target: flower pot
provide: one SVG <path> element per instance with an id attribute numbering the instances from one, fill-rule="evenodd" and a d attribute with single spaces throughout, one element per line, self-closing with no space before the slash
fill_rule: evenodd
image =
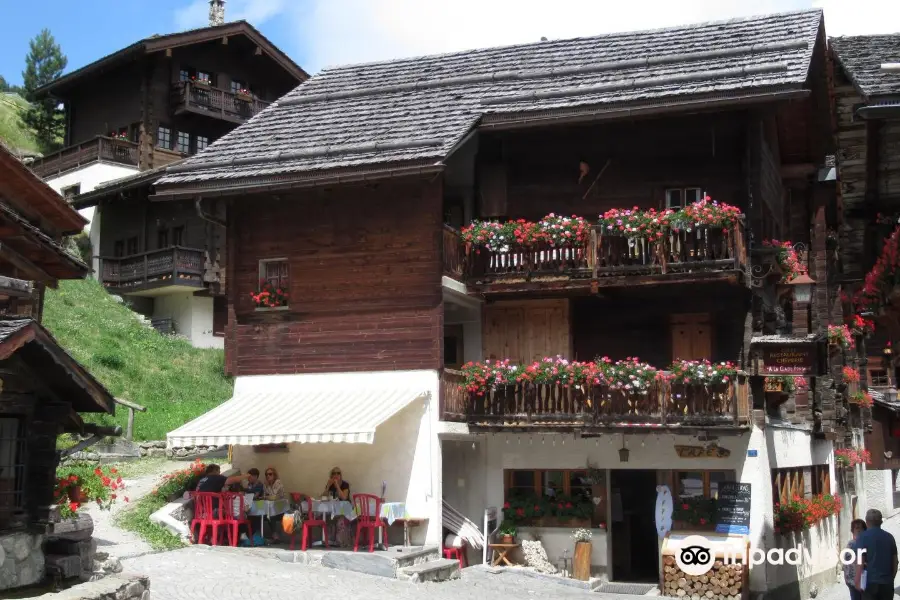
<path id="1" fill-rule="evenodd" d="M 513 544 L 514 542 L 514 536 L 505 534 L 504 535 L 500 535 L 500 543 L 503 544 Z"/>
<path id="2" fill-rule="evenodd" d="M 238 93 L 235 94 L 236 99 L 237 99 L 244 102 L 248 102 L 248 103 L 252 101 L 252 97 L 248 94 Z"/>
<path id="3" fill-rule="evenodd" d="M 590 579 L 592 546 L 591 542 L 576 542 L 573 560 L 573 578 L 582 581 L 587 581 Z"/>
<path id="4" fill-rule="evenodd" d="M 70 487 L 68 493 L 69 497 L 72 502 L 83 503 L 87 501 L 87 497 L 82 490 L 80 485 L 74 485 Z"/>

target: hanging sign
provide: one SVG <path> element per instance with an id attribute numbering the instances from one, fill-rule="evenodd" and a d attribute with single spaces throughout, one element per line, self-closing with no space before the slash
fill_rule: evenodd
<path id="1" fill-rule="evenodd" d="M 730 450 L 719 446 L 715 444 L 711 444 L 707 446 L 695 446 L 675 445 L 675 449 L 678 456 L 682 458 L 727 458 L 730 454 Z"/>
<path id="2" fill-rule="evenodd" d="M 760 375 L 813 375 L 815 371 L 816 357 L 817 352 L 815 344 L 805 344 L 801 345 L 767 345 L 762 348 L 762 365 Z"/>
<path id="3" fill-rule="evenodd" d="M 671 529 L 672 525 L 673 502 L 669 487 L 665 485 L 659 485 L 657 488 L 657 495 L 655 511 L 655 520 L 657 532 L 660 538 L 665 537 Z"/>
<path id="4" fill-rule="evenodd" d="M 721 482 L 718 486 L 718 492 L 716 522 L 716 533 L 749 534 L 751 507 L 751 483 Z"/>

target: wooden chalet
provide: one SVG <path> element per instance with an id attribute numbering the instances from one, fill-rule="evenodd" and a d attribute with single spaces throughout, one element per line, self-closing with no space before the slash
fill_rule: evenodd
<path id="1" fill-rule="evenodd" d="M 227 205 L 226 371 L 246 382 L 385 373 L 432 372 L 440 456 L 431 467 L 443 472 L 442 498 L 479 524 L 484 509 L 552 489 L 568 498 L 595 500 L 580 525 L 595 528 L 594 565 L 615 579 L 658 581 L 658 568 L 639 560 L 640 550 L 658 543 L 651 515 L 656 485 L 666 483 L 674 495 L 715 498 L 720 481 L 752 481 L 759 502 L 779 502 L 789 443 L 797 482 L 805 475 L 819 494 L 831 490 L 824 463 L 837 422 L 822 341 L 836 291 L 829 286 L 825 252 L 828 207 L 834 205 L 834 184 L 817 178 L 832 150 L 826 44 L 821 11 L 805 11 L 661 30 L 539 43 L 335 68 L 314 77 L 196 158 L 168 167 L 152 198 L 161 202 L 217 200 Z M 639 393 L 592 379 L 579 386 L 499 375 L 481 389 L 470 364 L 505 360 L 524 367 L 557 357 L 587 363 L 605 355 L 612 363 L 636 357 L 662 372 L 678 360 L 734 362 L 735 375 L 712 387 L 656 377 Z M 237 394 L 233 404 L 170 434 L 171 439 L 221 439 L 228 423 L 247 422 L 244 442 L 263 430 L 262 415 L 236 415 L 254 404 Z M 793 240 L 792 256 L 817 284 L 808 298 L 781 283 L 793 277 L 778 241 Z M 679 227 L 652 222 L 713 205 L 734 218 Z M 532 522 L 554 561 L 572 542 L 561 518 L 549 527 Z M 802 392 L 765 394 L 765 374 L 808 377 Z M 613 230 L 626 211 L 637 211 L 658 237 Z M 551 234 L 560 217 L 585 219 L 573 242 Z M 284 460 L 315 461 L 318 452 L 305 443 Z M 749 525 L 751 544 L 762 545 L 763 510 Z M 588 484 L 585 457 L 603 473 Z M 756 435 L 773 436 L 768 448 L 748 442 Z M 435 516 L 432 512 L 426 539 L 435 540 Z"/>
<path id="2" fill-rule="evenodd" d="M 880 509 L 886 516 L 900 511 L 900 494 L 896 493 L 900 459 L 900 405 L 897 401 L 897 365 L 893 346 L 900 337 L 900 316 L 897 287 L 886 276 L 877 276 L 872 267 L 896 247 L 900 222 L 900 114 L 900 34 L 831 38 L 830 49 L 834 62 L 834 82 L 840 182 L 840 200 L 837 207 L 843 222 L 834 252 L 846 290 L 854 294 L 866 293 L 863 286 L 872 291 L 873 302 L 854 308 L 875 323 L 875 330 L 860 349 L 862 384 L 874 400 L 865 436 L 865 446 L 871 458 L 866 477 L 866 492 L 870 507 Z"/>
<path id="3" fill-rule="evenodd" d="M 47 286 L 56 287 L 58 280 L 81 278 L 87 274 L 88 267 L 62 247 L 63 235 L 79 232 L 86 222 L 49 187 L 38 179 L 5 148 L 0 147 L 0 300 L 4 304 L 0 321 L 0 540 L 4 548 L 16 546 L 15 555 L 7 552 L 1 568 L 0 590 L 31 585 L 44 577 L 43 541 L 55 518 L 53 494 L 56 482 L 55 471 L 59 458 L 56 449 L 56 437 L 64 432 L 114 434 L 115 430 L 83 423 L 81 413 L 114 413 L 113 399 L 107 390 L 67 353 L 40 324 L 44 291 Z"/>
<path id="4" fill-rule="evenodd" d="M 160 330 L 186 336 L 197 346 L 221 346 L 224 329 L 224 210 L 211 201 L 201 206 L 193 202 L 161 204 L 147 201 L 153 185 L 168 165 L 199 152 L 306 79 L 308 75 L 248 22 L 212 23 L 207 27 L 173 34 L 149 37 L 63 76 L 38 91 L 60 100 L 66 108 L 66 148 L 32 162 L 31 169 L 72 202 L 74 207 L 90 215 L 94 276 L 112 293 L 129 297 L 131 306 L 150 317 Z M 214 10 L 211 17 L 218 20 L 222 15 Z"/>

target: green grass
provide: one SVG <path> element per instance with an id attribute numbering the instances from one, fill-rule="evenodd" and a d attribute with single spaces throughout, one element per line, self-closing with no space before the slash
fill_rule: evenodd
<path id="1" fill-rule="evenodd" d="M 181 538 L 164 527 L 150 522 L 149 517 L 156 511 L 165 505 L 166 501 L 151 494 L 143 497 L 131 506 L 121 511 L 115 518 L 117 525 L 123 529 L 135 533 L 157 550 L 171 550 L 187 546 Z"/>
<path id="2" fill-rule="evenodd" d="M 224 354 L 222 350 L 193 348 L 187 340 L 162 335 L 138 321 L 134 313 L 111 297 L 96 281 L 91 280 L 61 281 L 58 290 L 47 290 L 43 320 L 44 325 L 65 349 L 84 366 L 117 397 L 127 399 L 147 408 L 147 412 L 135 414 L 134 440 L 164 440 L 167 433 L 202 414 L 231 397 L 233 386 L 231 379 L 224 376 Z M 114 418 L 107 415 L 85 415 L 86 419 L 96 423 L 126 425 L 128 410 L 119 405 Z"/>
<path id="3" fill-rule="evenodd" d="M 0 139 L 14 150 L 23 150 L 33 152 L 40 152 L 40 147 L 32 132 L 21 123 L 20 116 L 28 106 L 27 102 L 18 95 L 0 93 Z"/>

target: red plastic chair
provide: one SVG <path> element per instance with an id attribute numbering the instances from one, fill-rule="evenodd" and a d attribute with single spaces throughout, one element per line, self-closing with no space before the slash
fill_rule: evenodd
<path id="1" fill-rule="evenodd" d="M 369 552 L 374 552 L 375 532 L 378 529 L 383 529 L 384 548 L 388 549 L 387 532 L 387 524 L 380 517 L 382 503 L 382 499 L 377 496 L 370 494 L 355 494 L 353 497 L 353 503 L 357 518 L 356 522 L 357 526 L 354 551 L 358 551 L 360 535 L 363 530 L 366 530 L 369 540 Z"/>
<path id="2" fill-rule="evenodd" d="M 195 543 L 202 543 L 207 531 L 207 527 L 211 528 L 211 545 L 219 543 L 219 527 L 225 525 L 225 521 L 221 518 L 222 494 L 211 492 L 201 492 L 193 491 L 189 494 L 193 501 L 194 511 L 194 516 L 190 524 L 190 530 Z M 194 537 L 197 528 L 200 532 Z"/>
<path id="3" fill-rule="evenodd" d="M 457 548 L 455 547 L 443 548 L 443 554 L 444 558 L 458 560 L 460 568 L 464 568 L 468 566 L 467 563 L 466 548 L 465 544 L 461 547 Z"/>
<path id="4" fill-rule="evenodd" d="M 327 527 L 327 523 L 322 515 L 317 520 L 314 516 L 313 507 L 313 500 L 308 495 L 296 493 L 290 494 L 297 505 L 299 510 L 303 513 L 302 502 L 307 502 L 306 518 L 304 518 L 302 525 L 302 533 L 301 550 L 306 551 L 308 546 L 310 529 L 321 526 L 324 542 L 326 549 L 329 548 Z M 296 524 L 294 530 L 291 536 L 291 542 L 290 549 L 294 551 L 297 531 Z"/>
<path id="5" fill-rule="evenodd" d="M 228 541 L 231 546 L 237 546 L 239 535 L 239 529 L 240 525 L 246 525 L 248 529 L 248 536 L 252 541 L 253 537 L 253 531 L 251 523 L 247 517 L 245 505 L 245 498 L 244 493 L 230 492 L 223 492 L 222 497 L 221 512 Z M 238 502 L 238 510 L 236 515 L 234 508 L 236 499 Z"/>

